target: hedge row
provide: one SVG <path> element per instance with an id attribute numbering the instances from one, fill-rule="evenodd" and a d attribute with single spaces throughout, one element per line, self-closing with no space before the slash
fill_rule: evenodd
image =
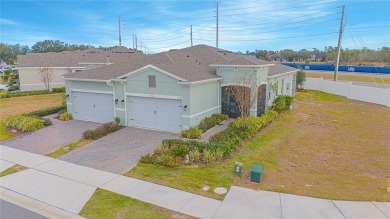
<path id="1" fill-rule="evenodd" d="M 107 122 L 109 123 L 105 123 L 102 125 L 93 130 L 88 130 L 86 131 L 82 134 L 83 138 L 88 139 L 93 139 L 95 140 L 105 136 L 116 131 L 120 129 L 120 125 L 114 122 Z"/>
<path id="2" fill-rule="evenodd" d="M 223 114 L 214 114 L 210 117 L 207 117 L 202 120 L 199 125 L 195 127 L 191 127 L 190 129 L 181 131 L 179 135 L 181 138 L 196 139 L 200 138 L 204 132 L 205 132 L 217 125 L 220 125 L 222 121 L 227 120 L 228 118 L 228 116 Z"/>
<path id="3" fill-rule="evenodd" d="M 46 94 L 50 93 L 46 90 L 40 90 L 36 91 L 20 92 L 14 93 L 10 93 L 6 91 L 4 91 L 0 92 L 0 99 L 15 97 L 24 96 L 39 95 Z"/>
<path id="4" fill-rule="evenodd" d="M 65 93 L 66 89 L 65 91 L 65 87 L 60 87 L 62 88 L 52 88 L 52 91 L 55 93 Z"/>
<path id="5" fill-rule="evenodd" d="M 198 162 L 209 163 L 230 157 L 238 146 L 242 144 L 242 139 L 247 139 L 253 136 L 263 127 L 268 124 L 277 117 L 278 113 L 269 109 L 266 113 L 259 117 L 248 117 L 246 121 L 247 125 L 243 127 L 243 120 L 240 118 L 229 124 L 228 128 L 223 131 L 213 135 L 209 138 L 209 143 L 199 142 L 192 140 L 185 141 L 178 139 L 163 140 L 161 146 L 155 149 L 154 153 L 142 156 L 140 162 L 161 165 L 169 167 L 174 167 L 183 165 L 185 159 L 188 153 L 189 163 Z"/>
<path id="6" fill-rule="evenodd" d="M 39 110 L 31 112 L 25 114 L 23 115 L 32 116 L 37 116 L 41 117 L 57 113 L 61 111 L 61 110 L 65 110 L 66 108 L 66 106 L 55 106 L 57 107 L 52 107 Z"/>

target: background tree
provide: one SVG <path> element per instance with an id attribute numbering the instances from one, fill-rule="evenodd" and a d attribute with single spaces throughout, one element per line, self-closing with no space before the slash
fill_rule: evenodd
<path id="1" fill-rule="evenodd" d="M 65 50 L 65 44 L 62 42 L 58 40 L 46 40 L 37 42 L 31 47 L 32 51 L 32 52 L 36 53 L 55 52 L 60 52 Z"/>
<path id="2" fill-rule="evenodd" d="M 36 75 L 37 79 L 41 81 L 44 85 L 47 91 L 50 92 L 50 84 L 53 79 L 53 74 L 52 70 L 46 67 L 45 68 L 39 69 L 37 70 Z"/>
<path id="3" fill-rule="evenodd" d="M 298 86 L 303 86 L 303 85 L 306 80 L 306 75 L 304 71 L 302 70 L 304 69 L 300 69 L 297 73 L 297 86 L 296 86 L 298 89 Z"/>

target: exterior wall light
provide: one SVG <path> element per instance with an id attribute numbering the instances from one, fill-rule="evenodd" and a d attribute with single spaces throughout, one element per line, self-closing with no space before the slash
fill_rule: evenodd
<path id="1" fill-rule="evenodd" d="M 119 103 L 118 102 L 118 99 L 115 99 L 115 104 Z"/>
<path id="2" fill-rule="evenodd" d="M 69 98 L 69 94 L 67 94 L 66 96 L 67 100 Z"/>
<path id="3" fill-rule="evenodd" d="M 186 104 L 183 108 L 185 112 L 187 108 L 187 105 Z"/>

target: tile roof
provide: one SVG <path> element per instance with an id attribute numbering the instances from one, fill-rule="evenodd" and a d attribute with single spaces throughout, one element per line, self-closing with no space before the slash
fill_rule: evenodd
<path id="1" fill-rule="evenodd" d="M 232 65 L 260 65 L 273 64 L 273 63 L 247 56 L 242 54 L 238 54 L 228 51 L 205 45 L 198 45 L 192 47 L 166 52 L 135 58 L 117 63 L 112 65 L 108 65 L 69 74 L 63 76 L 66 78 L 72 78 L 98 80 L 108 80 L 120 77 L 126 74 L 146 66 L 151 65 L 173 74 L 190 82 L 211 79 L 220 77 L 216 75 L 216 68 L 209 65 L 229 63 Z M 277 68 L 278 72 L 281 69 Z"/>

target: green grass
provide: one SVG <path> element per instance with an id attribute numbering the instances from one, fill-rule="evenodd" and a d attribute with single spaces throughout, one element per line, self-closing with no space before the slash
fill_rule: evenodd
<path id="1" fill-rule="evenodd" d="M 151 218 L 155 219 L 176 218 L 191 218 L 182 214 L 143 202 L 102 189 L 97 189 L 93 195 L 86 204 L 81 211 L 80 215 L 87 218 L 109 219 L 124 218 L 128 219 L 133 218 Z"/>
<path id="2" fill-rule="evenodd" d="M 124 175 L 183 190 L 217 199 L 224 198 L 211 192 L 216 187 L 221 186 L 227 188 L 234 185 L 255 189 L 259 189 L 308 196 L 331 199 L 390 201 L 390 194 L 386 190 L 386 184 L 390 167 L 388 163 L 390 150 L 388 146 L 390 125 L 390 108 L 373 104 L 350 100 L 345 98 L 316 91 L 308 91 L 297 94 L 294 98 L 293 110 L 280 114 L 272 123 L 266 127 L 254 138 L 246 142 L 230 159 L 206 166 L 197 166 L 170 168 L 140 163 Z M 263 179 L 261 184 L 250 182 L 250 170 L 253 164 L 263 164 Z M 244 163 L 243 172 L 241 177 L 231 174 L 236 160 Z M 206 192 L 201 189 L 203 185 L 208 185 L 212 188 Z"/>
<path id="3" fill-rule="evenodd" d="M 6 132 L 6 127 L 4 122 L 7 117 L 11 115 L 15 115 L 29 112 L 50 107 L 58 106 L 61 102 L 62 99 L 61 94 L 46 94 L 44 95 L 26 96 L 10 98 L 0 99 L 0 142 L 14 137 L 16 136 L 11 133 Z"/>
<path id="4" fill-rule="evenodd" d="M 0 177 L 1 177 L 15 173 L 26 169 L 28 168 L 23 166 L 17 165 L 15 165 L 7 169 L 0 173 Z"/>
<path id="5" fill-rule="evenodd" d="M 2 120 L 0 120 L 0 142 L 11 138 L 15 137 L 15 135 L 11 133 L 6 132 L 6 126 L 4 121 Z"/>
<path id="6" fill-rule="evenodd" d="M 58 149 L 58 150 L 51 152 L 50 153 L 45 156 L 48 156 L 54 158 L 60 157 L 61 156 L 74 150 L 84 146 L 94 141 L 95 140 L 85 139 L 81 139 L 77 141 L 69 144 L 63 147 Z"/>

